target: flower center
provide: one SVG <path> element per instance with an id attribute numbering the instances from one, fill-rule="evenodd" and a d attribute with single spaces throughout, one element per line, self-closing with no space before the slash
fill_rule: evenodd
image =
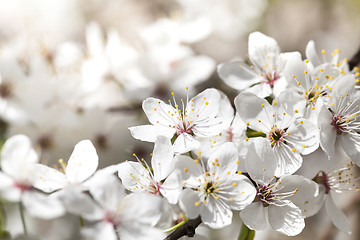
<path id="1" fill-rule="evenodd" d="M 327 174 L 323 171 L 319 171 L 318 173 L 312 180 L 320 185 L 323 185 L 325 188 L 325 192 L 326 194 L 329 193 L 330 189 L 331 189 L 329 181 L 329 178 Z"/>
<path id="2" fill-rule="evenodd" d="M 113 225 L 113 226 L 117 226 L 120 225 L 120 220 L 118 218 L 117 214 L 112 212 L 112 211 L 107 210 L 109 211 L 106 211 L 105 215 L 103 219 L 104 221 L 109 223 Z"/>
<path id="3" fill-rule="evenodd" d="M 261 82 L 264 83 L 269 84 L 272 88 L 274 85 L 274 84 L 279 78 L 280 77 L 277 72 L 273 71 L 275 72 L 268 72 L 264 74 L 263 73 L 263 77 L 265 81 Z"/>
<path id="4" fill-rule="evenodd" d="M 161 188 L 161 183 L 157 182 L 153 182 L 155 183 L 151 183 L 149 187 L 150 191 L 149 189 L 149 192 L 155 195 L 159 195 L 161 196 L 160 190 Z"/>
<path id="5" fill-rule="evenodd" d="M 193 130 L 194 125 L 188 121 L 183 121 L 177 125 L 176 130 L 176 134 L 178 135 L 186 133 L 191 135 L 194 136 L 194 134 L 192 130 Z"/>
<path id="6" fill-rule="evenodd" d="M 337 135 L 340 135 L 345 129 L 343 128 L 345 127 L 341 125 L 347 121 L 345 121 L 343 120 L 341 115 L 333 115 L 332 118 L 331 124 L 337 131 Z"/>
<path id="7" fill-rule="evenodd" d="M 257 188 L 257 192 L 256 201 L 261 201 L 264 207 L 270 206 L 269 205 L 269 204 L 274 198 L 273 192 L 271 188 L 268 186 L 263 186 L 259 185 Z"/>
<path id="8" fill-rule="evenodd" d="M 282 129 L 274 128 L 269 132 L 268 137 L 269 141 L 270 140 L 272 147 L 280 147 L 280 146 L 284 141 L 284 137 L 283 137 L 287 129 Z"/>

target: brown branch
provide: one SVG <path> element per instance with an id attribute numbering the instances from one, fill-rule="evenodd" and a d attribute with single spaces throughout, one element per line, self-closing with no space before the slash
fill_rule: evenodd
<path id="1" fill-rule="evenodd" d="M 355 67 L 359 65 L 360 61 L 360 47 L 356 54 L 352 57 L 348 63 L 349 65 L 350 70 L 351 70 Z"/>
<path id="2" fill-rule="evenodd" d="M 175 230 L 169 235 L 163 240 L 176 240 L 182 237 L 183 236 L 193 237 L 195 234 L 195 230 L 202 222 L 200 215 L 199 217 L 195 218 L 196 219 L 191 219 L 188 221 L 186 223 Z"/>

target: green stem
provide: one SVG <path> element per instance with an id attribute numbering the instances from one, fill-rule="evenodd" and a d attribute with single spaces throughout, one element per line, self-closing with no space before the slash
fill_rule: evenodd
<path id="1" fill-rule="evenodd" d="M 194 159 L 193 155 L 191 151 L 188 152 L 190 157 L 193 159 Z"/>
<path id="2" fill-rule="evenodd" d="M 243 223 L 242 226 L 238 239 L 239 240 L 253 240 L 255 236 L 255 231 L 250 229 Z"/>
<path id="3" fill-rule="evenodd" d="M 84 220 L 82 216 L 80 216 L 79 219 L 80 219 L 80 223 L 82 228 L 86 226 L 85 225 Z"/>
<path id="4" fill-rule="evenodd" d="M 24 210 L 22 202 L 19 202 L 18 207 L 19 205 L 19 210 L 22 223 L 23 227 L 24 235 L 27 235 L 27 231 L 25 219 L 24 214 Z"/>
<path id="5" fill-rule="evenodd" d="M 168 233 L 178 228 L 186 223 L 189 219 L 190 218 L 186 218 L 186 219 L 174 226 L 170 228 L 163 231 L 164 233 Z"/>

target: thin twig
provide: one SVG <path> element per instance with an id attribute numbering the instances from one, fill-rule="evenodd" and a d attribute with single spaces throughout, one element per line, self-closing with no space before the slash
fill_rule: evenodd
<path id="1" fill-rule="evenodd" d="M 176 240 L 182 237 L 183 236 L 193 237 L 195 234 L 195 229 L 200 225 L 202 221 L 200 216 L 194 219 L 191 219 L 181 226 L 175 230 L 169 235 L 163 240 Z"/>

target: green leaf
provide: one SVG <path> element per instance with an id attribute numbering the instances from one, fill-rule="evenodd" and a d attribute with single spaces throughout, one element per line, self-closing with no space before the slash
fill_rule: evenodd
<path id="1" fill-rule="evenodd" d="M 238 240 L 253 240 L 255 236 L 255 231 L 250 229 L 244 224 L 242 224 L 242 227 L 239 235 Z"/>

